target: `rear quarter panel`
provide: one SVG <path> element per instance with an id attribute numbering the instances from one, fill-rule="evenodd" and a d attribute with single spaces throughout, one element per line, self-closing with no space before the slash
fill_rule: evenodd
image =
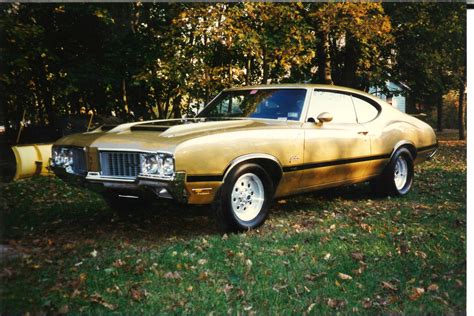
<path id="1" fill-rule="evenodd" d="M 415 147 L 417 151 L 426 147 L 436 144 L 436 136 L 432 128 L 426 123 L 407 114 L 401 112 L 387 104 L 383 104 L 382 111 L 379 117 L 373 121 L 365 124 L 371 136 L 371 151 L 373 156 L 387 156 L 387 158 L 379 160 L 373 162 L 369 174 L 374 175 L 379 174 L 382 168 L 387 164 L 390 159 L 390 155 L 399 147 L 405 145 L 411 145 Z M 424 156 L 417 154 L 416 164 L 424 160 Z"/>

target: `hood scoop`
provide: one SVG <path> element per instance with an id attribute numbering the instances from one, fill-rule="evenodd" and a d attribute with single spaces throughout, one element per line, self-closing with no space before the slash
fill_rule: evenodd
<path id="1" fill-rule="evenodd" d="M 135 125 L 130 128 L 133 131 L 166 131 L 171 126 L 157 125 Z"/>

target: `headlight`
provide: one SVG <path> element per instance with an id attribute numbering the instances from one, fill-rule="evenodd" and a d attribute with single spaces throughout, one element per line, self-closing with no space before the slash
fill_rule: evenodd
<path id="1" fill-rule="evenodd" d="M 67 172 L 72 172 L 72 168 L 74 161 L 73 155 L 73 151 L 69 148 L 59 147 L 53 147 L 52 151 L 52 155 L 51 164 L 54 167 L 58 167 L 65 168 Z"/>
<path id="2" fill-rule="evenodd" d="M 174 161 L 173 157 L 167 154 L 160 153 L 156 154 L 141 154 L 141 175 L 157 176 L 161 176 L 170 177 L 174 175 Z"/>

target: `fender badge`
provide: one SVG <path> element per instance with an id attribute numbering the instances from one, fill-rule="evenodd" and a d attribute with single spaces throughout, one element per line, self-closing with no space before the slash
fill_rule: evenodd
<path id="1" fill-rule="evenodd" d="M 292 155 L 289 159 L 289 163 L 292 163 L 298 161 L 300 158 L 296 155 Z"/>

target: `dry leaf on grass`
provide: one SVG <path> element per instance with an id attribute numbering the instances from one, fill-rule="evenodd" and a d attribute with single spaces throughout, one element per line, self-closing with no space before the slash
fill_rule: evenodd
<path id="1" fill-rule="evenodd" d="M 364 255 L 363 253 L 359 252 L 355 252 L 351 253 L 351 256 L 353 260 L 358 261 L 363 261 L 365 256 Z"/>
<path id="2" fill-rule="evenodd" d="M 415 287 L 416 288 L 413 288 L 409 296 L 409 299 L 413 301 L 417 300 L 418 299 L 424 294 L 425 290 L 423 288 L 419 288 Z"/>
<path id="3" fill-rule="evenodd" d="M 338 277 L 342 280 L 352 280 L 352 277 L 349 275 L 342 273 L 338 273 Z"/>
<path id="4" fill-rule="evenodd" d="M 398 289 L 397 287 L 389 282 L 382 281 L 382 288 L 394 291 L 397 291 Z"/>
<path id="5" fill-rule="evenodd" d="M 427 291 L 431 292 L 435 292 L 439 290 L 439 286 L 436 284 L 434 283 L 432 284 L 427 287 Z"/>
<path id="6" fill-rule="evenodd" d="M 168 272 L 163 275 L 163 278 L 168 279 L 182 279 L 182 278 L 178 272 L 176 271 L 174 272 Z"/>
<path id="7" fill-rule="evenodd" d="M 333 299 L 329 298 L 327 301 L 327 305 L 331 307 L 331 308 L 338 309 L 342 308 L 346 305 L 346 301 L 344 300 Z"/>
<path id="8" fill-rule="evenodd" d="M 97 303 L 105 307 L 110 310 L 115 310 L 117 307 L 117 305 L 106 302 L 102 297 L 102 296 L 97 293 L 94 293 L 90 298 L 91 301 L 95 303 Z"/>

